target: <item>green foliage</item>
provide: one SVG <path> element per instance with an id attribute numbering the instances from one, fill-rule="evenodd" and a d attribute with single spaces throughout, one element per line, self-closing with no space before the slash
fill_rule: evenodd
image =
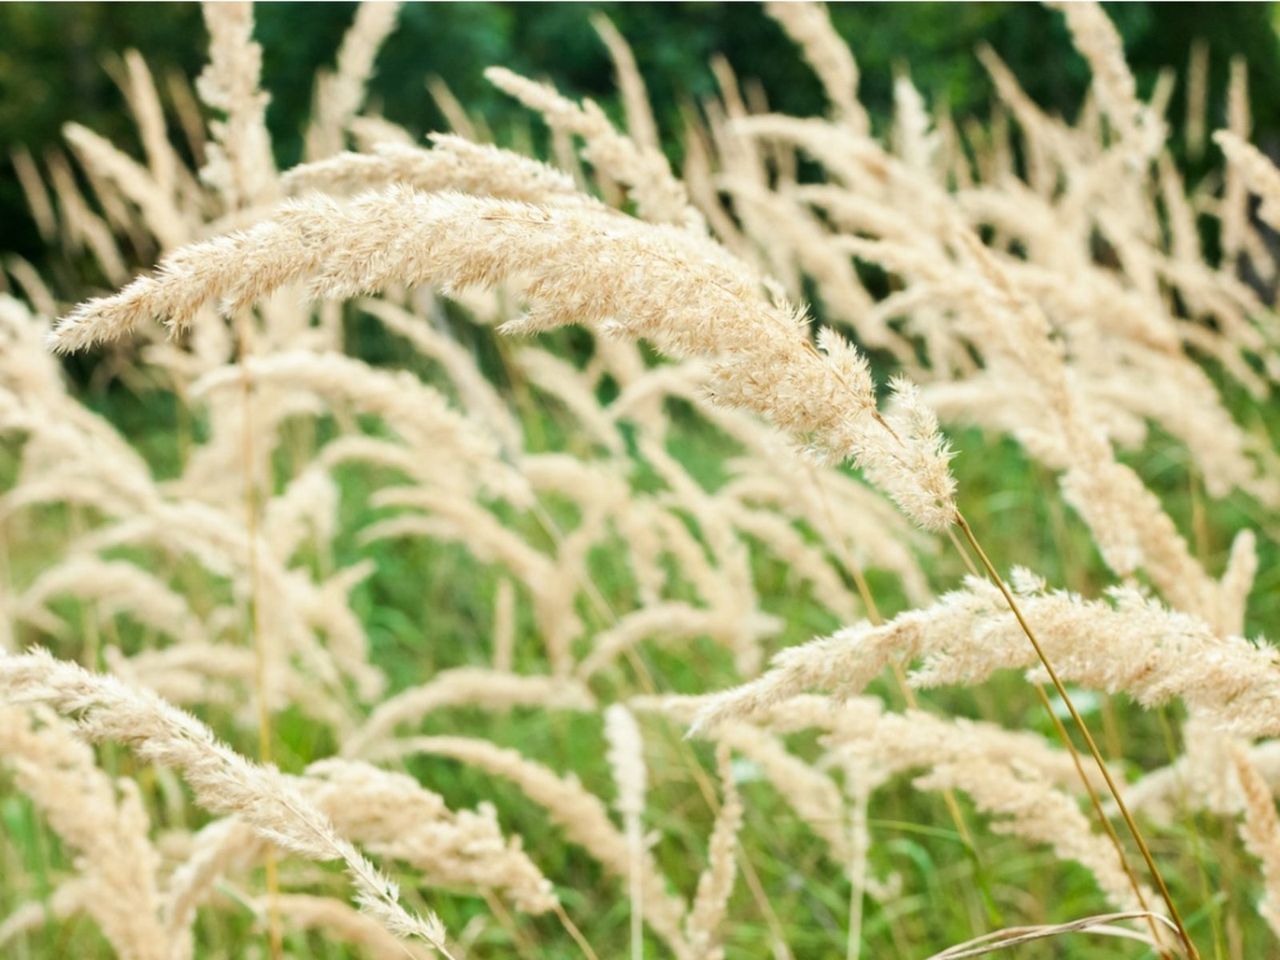
<path id="1" fill-rule="evenodd" d="M 575 96 L 591 96 L 615 110 L 616 94 L 610 61 L 588 20 L 593 10 L 607 13 L 632 45 L 663 131 L 670 137 L 680 131 L 680 109 L 715 90 L 709 59 L 723 53 L 741 77 L 758 79 L 778 109 L 796 115 L 816 114 L 822 107 L 819 87 L 782 32 L 757 6 L 725 3 L 647 4 L 576 4 L 453 3 L 408 5 L 380 57 L 370 95 L 390 119 L 422 134 L 445 123 L 423 84 L 427 76 L 441 76 L 459 98 L 500 132 L 528 125 L 527 114 L 485 83 L 482 69 L 499 63 L 525 75 L 548 78 Z M 193 78 L 203 65 L 205 34 L 195 4 L 83 3 L 49 5 L 21 1 L 0 6 L 0 145 L 25 146 L 37 155 L 60 146 L 60 126 L 73 119 L 128 147 L 135 135 L 110 73 L 118 69 L 118 50 L 137 48 L 161 78 L 174 71 Z M 985 115 L 991 86 L 972 52 L 981 43 L 990 44 L 1006 60 L 1035 99 L 1051 111 L 1071 110 L 1088 78 L 1084 63 L 1070 48 L 1060 16 L 1034 5 L 1005 3 L 833 3 L 833 22 L 855 51 L 862 72 L 864 101 L 879 121 L 888 116 L 894 71 L 907 70 L 927 97 L 943 99 L 960 116 Z M 1222 122 L 1228 58 L 1240 54 L 1248 59 L 1257 142 L 1267 144 L 1280 132 L 1280 94 L 1271 79 L 1280 75 L 1280 52 L 1271 4 L 1137 3 L 1108 6 L 1126 40 L 1126 52 L 1143 92 L 1149 91 L 1161 66 L 1185 64 L 1192 40 L 1204 37 L 1210 49 L 1212 122 Z M 329 65 L 354 11 L 352 3 L 261 4 L 256 35 L 264 47 L 264 87 L 273 94 L 268 120 L 282 165 L 297 162 L 315 68 Z M 12 227 L 8 249 L 43 265 L 44 252 L 6 158 L 0 158 L 0 218 Z M 1170 106 L 1175 118 L 1186 112 L 1181 89 Z"/>

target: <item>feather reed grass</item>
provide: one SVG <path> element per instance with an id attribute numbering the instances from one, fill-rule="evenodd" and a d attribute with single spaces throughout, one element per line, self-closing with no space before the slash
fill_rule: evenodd
<path id="1" fill-rule="evenodd" d="M 1266 574 L 1280 484 L 1274 447 L 1254 425 L 1280 376 L 1280 323 L 1257 277 L 1276 271 L 1267 228 L 1280 229 L 1280 174 L 1251 138 L 1244 63 L 1231 65 L 1222 181 L 1189 182 L 1166 143 L 1170 76 L 1144 101 L 1109 17 L 1096 3 L 1060 6 L 1092 92 L 1072 123 L 1039 107 L 993 49 L 977 52 L 997 91 L 990 124 L 956 119 L 900 74 L 887 127 L 870 122 L 858 62 L 819 3 L 767 5 L 825 93 L 825 118 L 771 114 L 759 85 L 715 61 L 716 95 L 682 109 L 684 171 L 672 169 L 635 52 L 606 18 L 593 23 L 614 65 L 627 123 L 499 66 L 485 76 L 550 126 L 553 163 L 525 155 L 434 80 L 430 87 L 455 131 L 418 146 L 405 128 L 361 111 L 398 6 L 362 4 L 315 96 L 304 164 L 276 170 L 249 5 L 206 5 L 211 59 L 193 94 L 127 54 L 118 81 L 139 131 L 137 157 L 73 123 L 68 156 L 17 151 L 13 165 L 41 236 L 118 287 L 67 289 L 10 259 L 0 318 L 0 477 L 0 763 L 70 853 L 42 906 L 16 894 L 0 943 L 32 939 L 43 918 L 87 913 L 119 956 L 192 958 L 212 921 L 283 952 L 320 939 L 378 956 L 462 953 L 500 936 L 525 956 L 566 937 L 583 954 L 717 958 L 760 952 L 762 922 L 775 955 L 807 952 L 832 927 L 847 957 L 915 948 L 940 928 L 902 895 L 876 805 L 896 789 L 939 794 L 961 842 L 971 939 L 934 955 L 969 956 L 1084 932 L 1129 938 L 1165 956 L 1198 950 L 1175 904 L 1211 842 L 1233 908 L 1259 897 L 1250 935 L 1276 934 L 1276 652 L 1244 635 Z M 1039 560 L 1077 590 L 1060 590 L 1020 568 L 1003 577 L 1000 520 L 985 513 L 983 461 L 1003 434 L 1048 478 L 1060 555 Z M 171 397 L 182 416 L 174 467 L 162 469 L 68 383 L 48 350 L 100 350 L 95 377 Z M 1084 719 L 1093 692 L 1181 719 L 1184 746 L 1131 786 L 1123 756 L 1104 757 Z M 998 881 L 1010 842 L 1083 867 L 1094 900 L 1073 920 Z M 1238 838 L 1162 836 L 1160 869 L 1142 830 L 1177 807 L 1241 821 Z M 1153 450 L 1187 465 L 1196 499 L 1191 537 L 1147 460 Z M 451 944 L 434 912 L 415 913 L 355 844 L 410 874 L 457 930 Z M 1025 695 L 998 677 L 1023 671 L 1061 740 L 1002 726 Z M 1186 141 L 1192 152 L 1208 140 L 1207 53 L 1192 51 Z M 799 835 L 815 843 L 800 899 L 774 869 Z M 937 715 L 942 686 L 970 689 L 982 720 Z M 337 861 L 355 886 L 354 906 L 309 861 Z M 1135 872 L 1110 817 L 1123 820 L 1159 896 Z M 1095 763 L 1086 764 L 1041 684 L 1048 679 Z M 1112 720 L 1125 706 L 1104 702 L 1108 742 L 1149 758 Z M 972 576 L 951 585 L 939 533 L 951 540 Z M 961 425 L 979 450 L 956 460 L 943 426 Z M 172 111 L 193 147 L 194 167 L 166 139 Z M 817 905 L 824 917 L 801 936 L 787 914 Z M 1234 510 L 1259 530 L 1208 527 Z M 93 747 L 123 742 L 144 770 Z M 1200 236 L 1206 218 L 1221 228 L 1221 257 Z M 869 693 L 887 676 L 900 687 L 890 705 Z M 366 336 L 392 359 L 369 363 Z"/>

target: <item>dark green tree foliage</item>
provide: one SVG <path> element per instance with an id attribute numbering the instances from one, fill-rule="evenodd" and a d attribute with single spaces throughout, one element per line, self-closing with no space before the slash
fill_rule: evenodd
<path id="1" fill-rule="evenodd" d="M 611 64 L 588 19 L 594 9 L 607 13 L 631 43 L 650 90 L 660 125 L 670 143 L 679 129 L 679 108 L 715 91 L 709 58 L 723 53 L 741 77 L 758 78 L 777 110 L 801 115 L 822 109 L 820 89 L 779 28 L 755 5 L 720 3 L 655 4 L 455 3 L 408 5 L 380 57 L 370 98 L 389 118 L 421 134 L 444 123 L 423 83 L 430 75 L 440 75 L 457 95 L 499 132 L 531 123 L 527 114 L 483 81 L 483 67 L 499 63 L 531 76 L 550 79 L 567 92 L 596 98 L 612 111 L 616 105 Z M 25 2 L 0 5 L 0 147 L 27 146 L 36 156 L 60 145 L 60 126 L 72 118 L 129 147 L 133 132 L 120 94 L 109 76 L 119 59 L 112 51 L 136 47 L 160 76 L 175 70 L 193 78 L 202 68 L 206 38 L 195 4 L 80 3 L 51 5 Z M 959 115 L 986 114 L 991 88 L 972 51 L 987 42 L 1009 63 L 1031 95 L 1051 110 L 1072 111 L 1087 80 L 1086 66 L 1072 50 L 1060 16 L 1036 5 L 996 3 L 832 3 L 834 24 L 853 47 L 862 71 L 864 99 L 879 123 L 888 115 L 894 72 L 906 70 L 929 98 L 943 97 Z M 1280 131 L 1280 52 L 1272 4 L 1140 3 L 1107 5 L 1126 40 L 1127 55 L 1145 93 L 1162 65 L 1184 70 L 1192 40 L 1203 36 L 1210 46 L 1212 122 L 1221 120 L 1229 56 L 1242 53 L 1249 61 L 1256 139 L 1266 148 Z M 274 97 L 268 117 L 282 165 L 298 161 L 315 70 L 331 63 L 355 4 L 260 4 L 256 34 L 264 46 L 264 84 Z M 0 183 L 0 212 L 7 229 L 7 247 L 39 263 L 44 255 L 5 155 Z M 1186 113 L 1180 88 L 1170 108 L 1176 122 Z"/>

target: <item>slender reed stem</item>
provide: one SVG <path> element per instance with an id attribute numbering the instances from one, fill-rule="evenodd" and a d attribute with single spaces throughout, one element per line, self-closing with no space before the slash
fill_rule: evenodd
<path id="1" fill-rule="evenodd" d="M 1007 587 L 987 556 L 962 513 L 957 509 L 954 518 L 987 574 L 1002 594 L 1052 680 L 1056 690 L 1085 738 L 1091 754 L 1103 776 L 1134 838 L 1172 916 L 1190 958 L 1199 960 L 1199 956 L 1187 933 L 1162 877 L 1136 824 L 1129 812 L 1091 735 Z M 1121 863 L 1139 901 L 1144 899 L 1119 839 L 1104 813 L 1092 785 L 1084 773 L 1078 752 L 1059 719 L 1050 707 L 1048 711 L 1073 761 L 1101 823 L 1115 846 Z M 949 526 L 946 532 L 974 576 L 978 574 L 966 552 Z M 875 411 L 874 419 L 901 444 L 901 439 L 887 422 Z M 818 358 L 818 352 L 811 343 L 806 343 L 809 353 Z M 1037 689 L 1043 703 L 1049 706 L 1047 697 L 1042 689 Z"/>
<path id="2" fill-rule="evenodd" d="M 630 920 L 630 952 L 631 960 L 643 960 L 644 952 L 643 926 L 644 922 L 644 908 L 643 887 L 641 879 L 641 856 L 644 841 L 640 831 L 640 824 L 636 816 L 627 816 L 627 838 L 630 857 L 629 872 Z"/>
<path id="3" fill-rule="evenodd" d="M 259 759 L 264 763 L 272 763 L 271 717 L 266 692 L 266 662 L 265 637 L 262 628 L 259 590 L 260 572 L 258 568 L 257 543 L 258 514 L 256 486 L 254 482 L 252 459 L 254 449 L 252 403 L 253 386 L 246 363 L 250 349 L 248 317 L 242 314 L 239 320 L 239 349 L 241 365 L 242 405 L 242 461 L 246 535 L 248 543 L 247 565 L 249 576 L 249 622 L 254 652 L 254 681 L 257 704 Z M 282 930 L 279 909 L 279 883 L 277 861 L 274 847 L 268 845 L 265 852 L 265 871 L 268 896 L 268 934 L 272 960 L 283 960 Z"/>
<path id="4" fill-rule="evenodd" d="M 1069 752 L 1076 771 L 1086 790 L 1096 817 L 1119 855 L 1120 862 L 1140 906 L 1148 915 L 1146 919 L 1152 934 L 1153 942 L 1158 945 L 1162 942 L 1148 903 L 1130 863 L 1117 832 L 1103 809 L 1099 795 L 1086 774 L 1078 751 L 1072 748 Z M 1051 719 L 1060 739 L 1070 743 L 1069 734 L 1059 716 L 1054 710 L 1046 692 L 1041 684 L 1033 684 L 1034 688 L 1043 707 Z M 1167 951 L 1160 949 L 1161 957 L 1168 957 Z"/>
<path id="5" fill-rule="evenodd" d="M 1079 713 L 1012 594 L 983 549 L 962 513 L 957 510 L 955 517 L 957 525 L 982 565 L 987 575 L 1001 593 L 1018 623 L 1030 642 L 1059 696 L 1080 732 L 1142 856 L 1174 923 L 1187 954 L 1193 960 L 1199 960 L 1199 954 L 1187 931 L 1162 875 L 1138 826 L 1127 806 L 1085 722 Z"/>
<path id="6" fill-rule="evenodd" d="M 860 960 L 863 935 L 864 907 L 868 870 L 869 830 L 867 812 L 869 798 L 865 790 L 861 790 L 855 799 L 852 814 L 852 830 L 855 854 L 850 871 L 851 888 L 849 910 L 849 922 L 846 947 L 846 960 Z"/>
<path id="7" fill-rule="evenodd" d="M 1057 735 L 1070 756 L 1078 776 L 1087 794 L 1096 817 L 1113 846 L 1137 901 L 1144 911 L 1149 911 L 1149 906 L 1120 839 L 1104 810 L 1096 790 L 1085 772 L 1080 754 L 1060 718 L 1054 710 L 1043 685 L 1037 683 L 1032 685 L 1042 706 L 1053 725 Z M 976 577 L 980 574 L 971 557 L 949 526 L 947 533 L 954 547 L 964 562 L 971 575 Z M 1162 943 L 1154 921 L 1148 918 L 1154 943 Z M 1161 951 L 1162 957 L 1168 957 L 1167 952 Z"/>
<path id="8" fill-rule="evenodd" d="M 554 910 L 562 926 L 575 942 L 587 960 L 599 960 L 599 958 L 580 930 L 564 910 L 558 899 L 555 903 Z"/>

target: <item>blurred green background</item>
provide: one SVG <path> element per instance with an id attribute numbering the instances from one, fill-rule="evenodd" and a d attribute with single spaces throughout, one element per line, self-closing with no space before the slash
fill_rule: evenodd
<path id="1" fill-rule="evenodd" d="M 617 117 L 611 62 L 588 20 L 593 10 L 605 11 L 631 43 L 669 145 L 679 131 L 679 104 L 714 92 L 709 57 L 722 52 L 741 76 L 759 78 L 777 110 L 804 115 L 823 109 L 818 85 L 779 28 L 756 5 L 716 3 L 674 5 L 453 3 L 409 6 L 379 58 L 371 92 L 374 108 L 422 134 L 444 125 L 423 81 L 436 74 L 499 132 L 528 122 L 528 112 L 487 86 L 481 71 L 493 63 L 552 80 L 568 93 L 596 97 Z M 6 158 L 20 144 L 37 156 L 60 145 L 62 124 L 75 119 L 141 156 L 122 97 L 110 78 L 124 49 L 139 49 L 161 82 L 173 71 L 192 79 L 203 67 L 206 36 L 195 4 L 0 4 L 0 212 L 6 231 L 1 247 L 41 264 L 45 254 Z M 833 4 L 834 23 L 853 48 L 862 69 L 864 99 L 879 124 L 886 121 L 894 72 L 907 70 L 928 98 L 944 97 L 958 115 L 986 114 L 992 91 L 972 51 L 984 41 L 996 49 L 1039 103 L 1066 114 L 1076 109 L 1087 81 L 1086 65 L 1072 49 L 1060 15 L 1035 5 L 997 3 Z M 482 660 L 476 628 L 492 607 L 492 582 L 461 549 L 433 544 L 379 554 L 380 575 L 360 596 L 360 612 L 378 656 L 400 685 L 425 672 Z M 1248 58 L 1256 141 L 1273 150 L 1280 137 L 1280 54 L 1274 4 L 1109 4 L 1144 94 L 1163 65 L 1184 73 L 1192 40 L 1202 36 L 1210 47 L 1212 125 L 1223 123 L 1228 59 L 1237 53 Z M 959 472 L 1001 562 L 1033 564 L 1054 583 L 1093 593 L 1107 578 L 1079 524 L 1062 540 L 1063 514 L 1046 475 L 1006 439 L 993 451 L 972 431 L 957 434 Z M 876 870 L 905 870 L 912 895 L 890 910 L 868 908 L 867 942 L 882 948 L 895 921 L 921 942 L 952 942 L 970 935 L 963 891 L 975 877 L 945 829 L 946 813 L 900 787 L 871 811 L 884 845 L 877 847 Z M 799 956 L 830 955 L 843 947 L 842 915 L 849 898 L 840 873 L 826 867 L 818 840 L 778 826 L 788 814 L 757 785 L 748 796 L 748 830 L 764 851 L 759 868 L 782 917 L 817 918 L 792 930 Z M 331 63 L 354 9 L 353 3 L 260 5 L 257 36 L 264 47 L 264 85 L 273 97 L 268 117 L 282 166 L 298 160 L 315 69 Z M 1204 907 L 1191 918 L 1198 936 L 1250 893 L 1232 879 L 1245 871 L 1225 823 L 1189 841 L 1181 832 L 1161 836 L 1163 855 L 1181 857 L 1174 894 Z M 981 828 L 980 843 L 1004 882 L 1065 920 L 1096 907 L 1091 880 L 1081 871 L 1057 872 L 1042 853 L 1026 854 Z M 94 397 L 155 464 L 177 464 L 176 405 L 162 406 L 156 392 L 119 391 Z M 423 777 L 454 800 L 494 799 L 531 848 L 554 859 L 564 847 L 514 793 L 476 774 L 438 769 Z M 559 769 L 578 768 L 590 784 L 607 782 L 598 750 L 581 730 L 519 724 L 505 740 Z M 627 913 L 590 866 L 552 862 L 576 916 L 591 915 L 612 946 L 625 941 Z M 1052 733 L 1025 688 L 1009 683 L 990 692 L 948 691 L 932 700 L 958 714 L 1001 716 L 1013 725 Z M 1183 452 L 1163 442 L 1137 462 L 1183 529 L 1191 529 L 1196 504 Z M 689 826 L 672 782 L 662 782 L 659 828 L 672 838 L 658 852 L 687 889 L 706 823 Z M 830 629 L 806 595 L 793 593 L 786 569 L 775 564 L 760 577 L 761 593 L 776 600 L 792 643 Z M 725 676 L 723 664 L 658 651 L 652 664 L 665 689 L 697 690 L 708 675 Z M 327 750 L 312 726 L 284 717 L 277 758 L 292 771 Z M 1255 592 L 1250 631 L 1276 623 L 1280 575 L 1271 544 L 1264 541 L 1263 573 Z M 1121 715 L 1144 767 L 1164 762 L 1158 718 L 1126 709 Z M 677 455 L 696 472 L 716 469 L 722 454 L 703 433 L 679 433 Z M 1209 530 L 1228 531 L 1256 521 L 1240 498 L 1211 507 Z M 483 907 L 460 897 L 447 903 L 446 923 L 458 930 Z M 10 807 L 13 837 L 42 838 L 28 807 Z M 764 941 L 758 923 L 733 928 L 740 956 Z M 431 610 L 433 643 L 423 646 L 421 625 L 403 611 Z M 573 428 L 548 413 L 537 429 L 556 439 Z M 1179 86 L 1170 105 L 1173 125 L 1180 127 L 1186 104 Z M 366 511 L 367 495 L 346 479 L 345 499 Z M 936 582 L 953 584 L 961 572 L 943 561 Z M 1212 898 L 1190 888 L 1198 877 L 1225 897 Z M 1193 178 L 1218 161 L 1212 155 L 1188 166 Z M 1227 543 L 1217 538 L 1207 546 L 1217 563 Z M 499 736 L 472 717 L 470 733 Z M 348 543 L 341 563 L 367 555 Z M 1231 396 L 1232 410 L 1253 409 L 1245 397 Z M 364 517 L 340 525 L 349 532 L 364 527 Z M 889 587 L 872 582 L 882 602 Z"/>
<path id="2" fill-rule="evenodd" d="M 818 112 L 822 105 L 818 86 L 779 28 L 754 4 L 410 3 L 378 60 L 371 101 L 390 118 L 422 133 L 444 126 L 423 81 L 436 74 L 499 132 L 526 121 L 524 111 L 486 84 L 481 71 L 499 63 L 615 107 L 612 66 L 588 19 L 595 9 L 606 12 L 632 44 L 667 139 L 678 133 L 679 104 L 713 92 L 709 58 L 722 52 L 742 76 L 759 78 L 777 109 L 798 114 Z M 60 143 L 60 126 L 73 119 L 136 151 L 132 128 L 110 73 L 119 69 L 119 51 L 139 49 L 161 81 L 174 71 L 192 78 L 202 69 L 206 36 L 197 4 L 11 3 L 0 5 L 0 209 L 7 235 L 2 246 L 40 264 L 43 251 L 7 159 L 11 149 L 23 144 L 37 156 Z M 1084 63 L 1071 49 L 1061 16 L 1037 5 L 1005 3 L 832 4 L 834 23 L 853 48 L 862 70 L 864 99 L 877 119 L 886 117 L 894 71 L 907 70 L 927 97 L 945 97 L 959 115 L 986 112 L 991 87 L 972 53 L 979 43 L 991 43 L 1040 103 L 1067 114 L 1076 107 L 1087 79 Z M 1257 141 L 1267 147 L 1280 131 L 1280 51 L 1273 3 L 1107 4 L 1125 39 L 1127 54 L 1145 93 L 1163 65 L 1184 73 L 1191 42 L 1203 36 L 1210 48 L 1212 123 L 1221 121 L 1229 57 L 1241 53 L 1248 59 Z M 316 68 L 332 63 L 354 3 L 259 4 L 256 35 L 264 47 L 264 84 L 273 97 L 268 117 L 282 165 L 297 161 Z M 1178 127 L 1186 106 L 1178 88 L 1170 109 Z"/>

